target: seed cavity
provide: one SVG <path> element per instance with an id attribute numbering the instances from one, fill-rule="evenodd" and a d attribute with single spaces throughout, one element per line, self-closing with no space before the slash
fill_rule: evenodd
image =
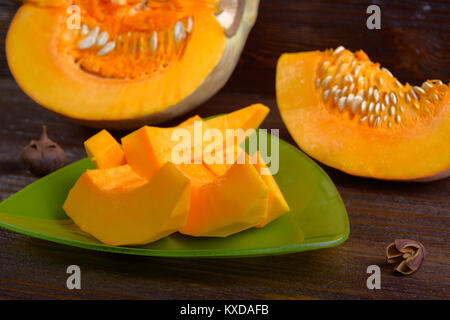
<path id="1" fill-rule="evenodd" d="M 386 68 L 380 68 L 378 64 L 366 62 L 364 58 L 356 55 L 351 55 L 347 52 L 340 54 L 345 50 L 342 45 L 332 52 L 336 57 L 331 56 L 331 51 L 328 52 L 328 58 L 321 63 L 321 69 L 315 83 L 317 89 L 321 89 L 324 102 L 330 102 L 332 106 L 342 112 L 348 107 L 349 112 L 355 114 L 361 113 L 360 122 L 369 121 L 370 127 L 381 127 L 390 128 L 394 125 L 403 122 L 404 107 L 414 109 L 424 108 L 428 111 L 428 105 L 440 100 L 440 92 L 436 87 L 440 80 L 428 80 L 420 86 L 411 87 L 403 84 Z"/>
<path id="2" fill-rule="evenodd" d="M 100 30 L 98 26 L 97 26 L 93 29 L 92 29 L 86 37 L 80 41 L 79 40 L 78 47 L 79 49 L 84 50 L 89 48 L 93 46 L 96 42 L 99 31 Z"/>
<path id="3" fill-rule="evenodd" d="M 94 35 L 90 35 L 80 41 L 78 44 L 78 48 L 82 50 L 88 49 L 89 48 L 93 46 L 96 42 L 96 36 Z"/>

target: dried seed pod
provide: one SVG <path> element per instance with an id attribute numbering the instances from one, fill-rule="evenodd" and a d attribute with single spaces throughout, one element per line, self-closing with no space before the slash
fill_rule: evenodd
<path id="1" fill-rule="evenodd" d="M 396 264 L 395 270 L 405 275 L 409 275 L 418 270 L 420 267 L 425 257 L 425 249 L 423 245 L 419 242 L 413 240 L 407 239 L 397 239 L 386 248 L 386 254 L 388 263 Z"/>
<path id="2" fill-rule="evenodd" d="M 43 126 L 43 130 L 39 140 L 33 140 L 25 147 L 23 149 L 21 153 L 21 159 L 32 173 L 39 176 L 43 176 L 60 168 L 64 165 L 66 158 L 65 152 L 63 150 L 58 144 L 48 138 L 46 126 Z"/>

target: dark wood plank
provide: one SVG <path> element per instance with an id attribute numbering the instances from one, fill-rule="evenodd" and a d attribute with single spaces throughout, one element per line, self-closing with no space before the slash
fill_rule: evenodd
<path id="1" fill-rule="evenodd" d="M 345 298 L 349 299 L 450 298 L 450 179 L 429 183 L 393 183 L 352 177 L 333 169 L 323 166 L 338 187 L 349 213 L 351 224 L 351 236 L 347 242 L 335 248 L 290 255 L 247 259 L 172 259 L 126 256 L 89 251 L 46 242 L 0 229 L 0 298 L 115 299 L 123 298 L 176 299 L 224 299 L 228 298 L 289 299 Z M 369 1 L 268 1 L 262 0 L 260 15 L 239 65 L 227 86 L 216 96 L 194 112 L 204 116 L 230 111 L 259 100 L 271 107 L 271 114 L 262 126 L 269 128 L 280 128 L 281 138 L 293 143 L 279 116 L 274 95 L 275 62 L 281 53 L 335 47 L 342 44 L 352 49 L 363 49 L 398 75 L 402 81 L 419 82 L 427 78 L 440 78 L 448 82 L 450 78 L 449 1 L 378 1 L 382 9 L 382 30 L 370 31 L 365 28 L 365 10 Z M 18 162 L 19 151 L 29 140 L 38 136 L 44 123 L 48 126 L 50 136 L 59 142 L 67 152 L 69 163 L 84 157 L 82 142 L 96 131 L 68 123 L 38 106 L 22 92 L 12 78 L 7 66 L 4 45 L 7 29 L 16 9 L 9 1 L 2 1 L 0 8 L 0 201 L 36 180 Z M 410 277 L 394 275 L 384 260 L 384 249 L 394 238 L 413 238 L 423 242 L 427 250 L 427 257 L 421 270 Z M 78 264 L 82 270 L 82 291 L 65 290 L 67 265 Z M 382 267 L 382 290 L 371 291 L 366 288 L 366 267 L 374 263 Z M 119 138 L 125 132 L 114 132 Z M 166 125 L 178 123 L 183 117 Z"/>

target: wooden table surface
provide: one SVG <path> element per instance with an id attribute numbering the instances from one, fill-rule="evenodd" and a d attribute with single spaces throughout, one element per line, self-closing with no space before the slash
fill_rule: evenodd
<path id="1" fill-rule="evenodd" d="M 324 166 L 340 192 L 347 208 L 351 225 L 351 237 L 343 244 L 334 248 L 281 256 L 239 259 L 175 259 L 129 256 L 89 251 L 43 241 L 0 229 L 0 298 L 71 298 L 228 299 L 345 299 L 450 298 L 450 179 L 429 183 L 406 183 L 386 182 L 353 177 Z M 294 143 L 280 118 L 275 101 L 274 80 L 276 59 L 282 52 L 321 49 L 343 45 L 353 50 L 363 48 L 373 59 L 382 63 L 402 80 L 416 83 L 435 78 L 450 82 L 450 4 L 447 0 L 435 1 L 375 1 L 382 9 L 382 30 L 369 31 L 366 27 L 366 9 L 371 1 L 306 1 L 292 0 L 276 1 L 262 0 L 259 18 L 232 79 L 220 93 L 195 111 L 202 116 L 225 112 L 259 101 L 270 106 L 271 112 L 263 127 L 281 129 L 281 138 Z M 37 179 L 26 171 L 18 161 L 19 151 L 29 140 L 38 136 L 43 124 L 47 125 L 51 136 L 66 149 L 69 163 L 84 157 L 82 142 L 96 131 L 68 123 L 41 108 L 23 93 L 13 79 L 7 65 L 4 47 L 7 28 L 18 7 L 6 0 L 0 1 L 0 201 L 5 199 Z M 427 256 L 421 270 L 409 277 L 393 274 L 384 257 L 385 246 L 397 238 L 411 238 L 421 241 L 426 246 Z M 82 272 L 82 290 L 66 290 L 66 267 L 72 264 L 80 265 Z M 382 281 L 380 290 L 367 290 L 367 267 L 374 264 L 381 266 Z M 116 132 L 119 137 L 126 132 Z"/>

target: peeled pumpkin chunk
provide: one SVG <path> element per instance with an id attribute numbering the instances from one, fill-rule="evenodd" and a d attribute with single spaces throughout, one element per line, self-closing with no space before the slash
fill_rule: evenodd
<path id="1" fill-rule="evenodd" d="M 231 145 L 221 152 L 219 157 L 213 153 L 211 163 L 205 163 L 205 166 L 217 176 L 224 176 L 236 163 L 239 164 L 252 163 L 255 167 L 269 189 L 268 208 L 267 213 L 257 226 L 258 227 L 263 227 L 275 220 L 290 210 L 289 206 L 286 201 L 278 185 L 262 157 L 260 152 L 258 151 L 250 158 L 240 146 L 236 145 Z M 221 160 L 218 162 L 213 162 L 217 159 Z M 220 150 L 216 150 L 218 153 Z"/>
<path id="2" fill-rule="evenodd" d="M 290 210 L 289 206 L 282 193 L 279 187 L 261 155 L 259 151 L 254 155 L 256 161 L 255 161 L 255 166 L 257 170 L 268 187 L 269 189 L 268 210 L 267 214 L 263 220 L 256 227 L 263 227 L 275 220 Z"/>
<path id="3" fill-rule="evenodd" d="M 191 190 L 191 204 L 190 210 L 187 222 L 179 231 L 184 234 L 193 236 L 210 237 L 225 237 L 256 226 L 266 217 L 268 208 L 269 190 L 267 186 L 255 168 L 252 164 L 235 164 L 229 169 L 225 175 L 216 178 L 209 183 L 201 184 Z"/>
<path id="4" fill-rule="evenodd" d="M 80 177 L 68 195 L 63 207 L 68 216 L 78 225 L 80 229 L 92 235 L 105 244 L 118 246 L 129 245 L 140 245 L 150 243 L 165 237 L 175 232 L 186 223 L 190 204 L 190 182 L 172 163 L 168 163 L 155 173 L 151 180 L 143 178 L 134 172 L 129 165 L 106 169 L 88 170 Z"/>
<path id="5" fill-rule="evenodd" d="M 85 141 L 84 145 L 87 154 L 97 169 L 104 169 L 116 167 L 126 164 L 125 154 L 122 147 L 108 131 L 103 130 L 98 133 L 92 137 Z"/>
<path id="6" fill-rule="evenodd" d="M 191 208 L 186 225 L 180 229 L 181 233 L 194 236 L 224 237 L 256 226 L 264 226 L 289 210 L 287 205 L 275 181 L 267 177 L 261 176 L 258 170 L 264 166 L 260 161 L 253 165 L 250 161 L 249 157 L 236 143 L 227 148 L 234 154 L 229 162 L 225 159 L 219 159 L 218 163 L 183 163 L 175 166 L 191 180 Z M 173 131 L 180 127 L 168 128 L 144 127 L 123 138 L 122 142 L 125 151 L 127 162 L 139 174 L 149 179 L 156 170 L 167 161 L 171 161 L 172 151 L 176 142 L 170 140 Z M 203 122 L 203 129 L 214 129 L 224 132 L 228 129 L 256 129 L 266 116 L 269 108 L 261 105 L 254 105 L 229 114 L 208 120 Z M 193 134 L 192 120 L 199 120 L 195 117 L 183 122 L 182 126 Z M 243 161 L 238 161 L 239 156 L 243 156 Z M 221 154 L 226 158 L 227 150 Z M 243 141 L 239 139 L 234 143 Z"/>
<path id="7" fill-rule="evenodd" d="M 235 67 L 257 15 L 259 0 L 170 0 L 161 1 L 145 0 L 28 0 L 21 6 L 10 26 L 6 41 L 7 60 L 12 74 L 25 93 L 42 106 L 72 121 L 97 128 L 120 129 L 133 129 L 146 124 L 163 122 L 187 112 L 213 96 L 227 81 Z M 78 6 L 80 15 L 78 27 L 75 9 L 69 6 Z"/>
<path id="8" fill-rule="evenodd" d="M 450 87 L 439 80 L 428 80 L 419 87 L 401 83 L 393 76 L 390 71 L 371 61 L 362 50 L 354 53 L 341 47 L 334 50 L 303 52 L 282 55 L 278 61 L 276 80 L 277 102 L 283 120 L 297 144 L 312 157 L 329 166 L 336 168 L 352 175 L 389 180 L 412 180 L 425 181 L 448 177 L 450 173 Z"/>
<path id="9" fill-rule="evenodd" d="M 202 163 L 193 163 L 185 164 L 181 163 L 174 166 L 191 181 L 191 188 L 190 209 L 187 222 L 179 231 L 187 235 L 196 236 L 223 237 L 254 227 L 266 218 L 269 201 L 269 189 L 252 164 L 235 164 L 222 177 L 218 177 Z M 153 153 L 149 146 L 153 145 L 151 141 L 154 136 L 141 134 L 138 141 L 135 135 L 133 143 L 124 143 L 126 156 L 131 167 L 148 179 L 166 161 L 170 161 L 170 149 L 162 148 L 167 151 L 165 155 L 157 152 Z"/>
<path id="10" fill-rule="evenodd" d="M 261 104 L 254 104 L 231 113 L 208 120 L 204 121 L 195 117 L 186 121 L 179 126 L 170 128 L 165 128 L 145 126 L 137 130 L 122 138 L 122 143 L 125 153 L 127 163 L 131 165 L 138 173 L 145 177 L 150 178 L 156 170 L 168 161 L 172 161 L 172 150 L 181 141 L 172 140 L 172 136 L 175 130 L 182 128 L 187 130 L 190 136 L 190 153 L 193 158 L 196 153 L 195 151 L 196 145 L 203 153 L 204 147 L 213 142 L 207 142 L 203 143 L 203 133 L 209 129 L 215 129 L 220 130 L 224 139 L 218 142 L 225 143 L 227 129 L 245 129 L 245 131 L 252 129 L 257 129 L 269 112 L 269 108 Z M 247 136 L 244 131 L 244 135 L 239 135 L 235 143 L 240 144 Z"/>

